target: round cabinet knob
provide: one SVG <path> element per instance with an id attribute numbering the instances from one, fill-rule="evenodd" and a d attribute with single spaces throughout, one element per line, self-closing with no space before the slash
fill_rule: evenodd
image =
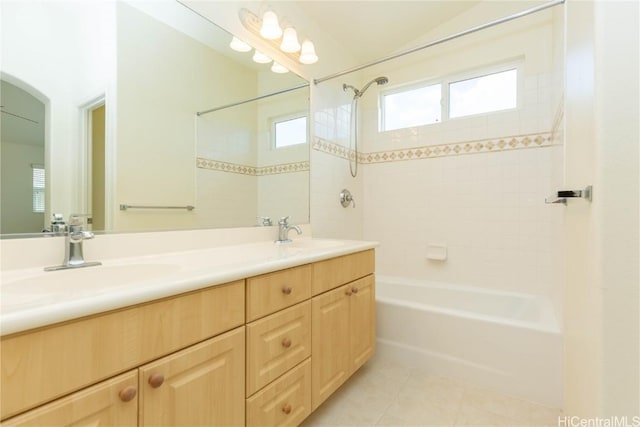
<path id="1" fill-rule="evenodd" d="M 165 379 L 163 374 L 158 373 L 154 373 L 149 377 L 148 382 L 151 386 L 151 387 L 156 388 L 160 387 L 164 382 Z"/>
<path id="2" fill-rule="evenodd" d="M 358 289 L 357 287 L 353 287 L 352 289 L 352 293 L 357 294 L 359 290 Z"/>
<path id="3" fill-rule="evenodd" d="M 284 338 L 282 341 L 282 346 L 286 348 L 288 348 L 290 347 L 292 343 L 290 339 L 288 338 Z"/>
<path id="4" fill-rule="evenodd" d="M 120 391 L 118 395 L 122 402 L 128 402 L 132 400 L 136 397 L 137 393 L 137 391 L 136 387 L 132 386 L 128 386 Z"/>
<path id="5" fill-rule="evenodd" d="M 289 286 L 284 286 L 282 289 L 282 293 L 285 295 L 290 295 L 292 291 L 292 288 Z"/>
<path id="6" fill-rule="evenodd" d="M 283 405 L 282 410 L 285 414 L 290 414 L 292 410 L 292 406 L 288 403 Z"/>
<path id="7" fill-rule="evenodd" d="M 350 289 L 346 289 L 345 291 L 345 295 L 347 296 L 351 296 L 352 292 L 352 290 Z"/>

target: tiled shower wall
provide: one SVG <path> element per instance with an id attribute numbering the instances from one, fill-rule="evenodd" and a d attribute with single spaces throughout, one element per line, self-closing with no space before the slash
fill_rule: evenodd
<path id="1" fill-rule="evenodd" d="M 327 238 L 363 239 L 363 179 L 362 164 L 356 179 L 351 176 L 347 159 L 337 151 L 322 151 L 317 149 L 318 141 L 328 141 L 334 147 L 344 151 L 349 144 L 349 113 L 350 97 L 342 91 L 342 80 L 333 80 L 312 87 L 311 106 L 313 130 L 313 146 L 310 157 L 311 166 L 310 185 L 311 220 L 315 236 Z M 342 189 L 347 189 L 355 196 L 355 207 L 343 208 L 339 202 L 339 195 Z"/>
<path id="2" fill-rule="evenodd" d="M 378 240 L 381 244 L 377 251 L 377 273 L 548 295 L 560 308 L 561 280 L 557 275 L 561 258 L 556 233 L 561 223 L 562 205 L 545 205 L 544 198 L 561 184 L 563 147 L 553 124 L 561 114 L 562 97 L 558 95 L 557 73 L 562 69 L 554 65 L 554 28 L 550 11 L 451 43 L 445 48 L 415 55 L 368 70 L 366 75 L 350 76 L 314 86 L 315 138 L 312 154 L 312 218 L 315 235 L 322 237 L 341 236 Z M 342 82 L 359 86 L 380 75 L 389 77 L 391 87 L 463 72 L 512 60 L 521 61 L 522 67 L 521 104 L 517 110 L 459 119 L 433 125 L 388 132 L 378 132 L 378 108 L 376 92 L 386 87 L 373 87 L 360 101 L 360 173 L 357 179 L 350 178 L 347 164 L 350 97 L 342 92 Z M 337 203 L 337 194 L 344 185 L 356 196 L 357 208 L 342 209 Z M 447 246 L 448 254 L 446 261 L 426 260 L 428 244 Z M 463 29 L 471 17 L 461 17 Z M 483 11 L 472 11 L 471 15 L 482 15 Z M 489 15 L 477 19 L 488 21 Z"/>

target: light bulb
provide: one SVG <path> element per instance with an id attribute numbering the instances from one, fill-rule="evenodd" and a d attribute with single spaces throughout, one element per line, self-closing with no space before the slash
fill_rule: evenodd
<path id="1" fill-rule="evenodd" d="M 312 64 L 318 62 L 318 56 L 316 55 L 315 48 L 313 44 L 309 39 L 305 39 L 302 44 L 300 58 L 299 56 L 299 61 L 304 64 Z"/>
<path id="2" fill-rule="evenodd" d="M 260 35 L 264 38 L 270 40 L 274 40 L 279 38 L 282 34 L 282 30 L 279 25 L 277 15 L 272 11 L 269 10 L 264 13 L 262 21 L 262 26 L 260 30 Z"/>
<path id="3" fill-rule="evenodd" d="M 231 49 L 235 51 L 242 52 L 247 52 L 251 50 L 251 46 L 234 36 L 231 41 L 229 45 Z"/>
<path id="4" fill-rule="evenodd" d="M 274 61 L 274 62 L 271 68 L 271 71 L 276 73 L 283 74 L 288 72 L 289 70 L 285 67 L 278 63 Z"/>
<path id="5" fill-rule="evenodd" d="M 256 49 L 252 59 L 253 59 L 254 62 L 264 64 L 270 63 L 272 60 L 271 58 L 261 52 L 257 50 Z"/>
<path id="6" fill-rule="evenodd" d="M 300 51 L 301 47 L 298 39 L 296 30 L 292 27 L 287 27 L 284 31 L 282 42 L 279 48 L 284 52 L 290 53 L 294 53 Z"/>

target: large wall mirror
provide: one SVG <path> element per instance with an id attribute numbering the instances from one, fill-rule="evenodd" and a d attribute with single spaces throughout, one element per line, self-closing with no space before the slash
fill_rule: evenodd
<path id="1" fill-rule="evenodd" d="M 28 1 L 3 3 L 2 23 L 1 113 L 1 175 L 0 232 L 3 236 L 39 232 L 49 227 L 52 214 L 90 213 L 93 231 L 133 231 L 254 226 L 289 214 L 296 223 L 309 222 L 309 90 L 303 79 L 291 73 L 275 74 L 268 65 L 253 64 L 250 53 L 236 53 L 228 47 L 231 35 L 174 0 L 153 1 L 83 2 L 44 2 Z"/>

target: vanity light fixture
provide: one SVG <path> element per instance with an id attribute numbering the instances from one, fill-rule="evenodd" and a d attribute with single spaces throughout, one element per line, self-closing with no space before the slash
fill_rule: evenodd
<path id="1" fill-rule="evenodd" d="M 283 74 L 288 72 L 289 70 L 285 67 L 278 63 L 274 61 L 272 67 L 271 66 L 271 71 L 272 71 L 279 74 Z"/>
<path id="2" fill-rule="evenodd" d="M 294 53 L 299 52 L 301 48 L 295 28 L 291 27 L 285 28 L 281 44 L 280 43 L 280 48 L 283 52 L 290 53 Z"/>
<path id="3" fill-rule="evenodd" d="M 299 56 L 299 61 L 304 64 L 313 64 L 318 61 L 318 57 L 315 51 L 314 45 L 309 39 L 305 39 L 302 44 L 300 58 Z"/>
<path id="4" fill-rule="evenodd" d="M 267 41 L 274 48 L 279 50 L 292 59 L 304 64 L 313 64 L 317 62 L 319 58 L 315 51 L 315 47 L 311 40 L 305 39 L 301 46 L 300 44 L 297 31 L 292 24 L 284 20 L 284 33 L 280 26 L 277 15 L 273 10 L 269 9 L 262 15 L 262 19 L 246 8 L 239 9 L 239 18 L 244 27 L 252 33 L 261 37 Z M 258 62 L 255 57 L 254 55 L 254 61 Z"/>
<path id="5" fill-rule="evenodd" d="M 252 60 L 257 63 L 264 64 L 271 63 L 272 59 L 263 53 L 257 50 L 255 50 Z"/>
<path id="6" fill-rule="evenodd" d="M 267 10 L 264 14 L 262 20 L 262 25 L 260 29 L 260 35 L 264 38 L 268 40 L 275 40 L 281 37 L 283 32 L 279 25 L 278 18 L 276 14 L 272 10 Z"/>
<path id="7" fill-rule="evenodd" d="M 233 36 L 232 40 L 229 45 L 229 47 L 235 51 L 240 52 L 247 52 L 253 49 L 252 48 L 252 47 L 246 43 L 234 36 Z"/>

